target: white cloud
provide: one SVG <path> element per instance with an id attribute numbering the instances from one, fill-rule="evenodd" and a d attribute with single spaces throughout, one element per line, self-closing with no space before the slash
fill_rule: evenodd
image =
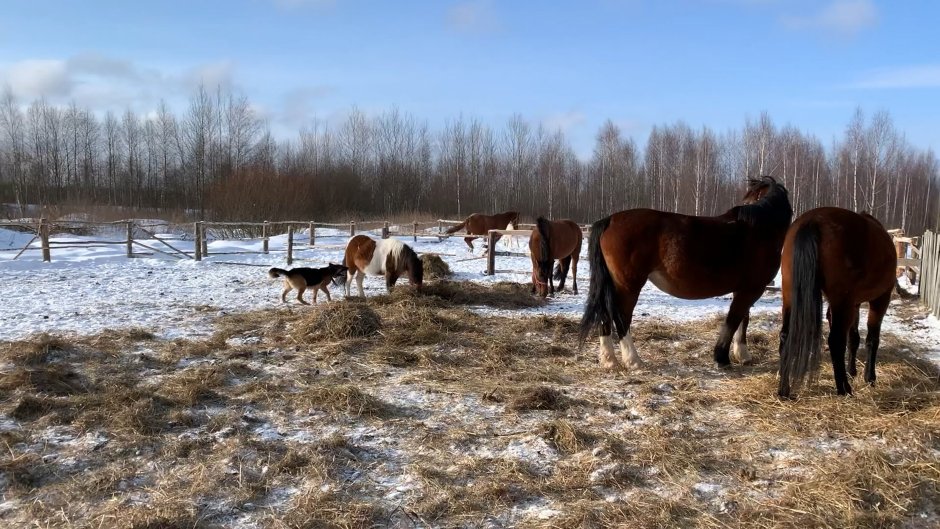
<path id="1" fill-rule="evenodd" d="M 500 23 L 492 2 L 488 0 L 470 0 L 461 2 L 451 7 L 447 16 L 449 25 L 458 31 L 468 33 L 488 33 L 500 29 Z"/>
<path id="2" fill-rule="evenodd" d="M 314 102 L 330 95 L 335 91 L 331 86 L 311 86 L 309 87 L 297 88 L 286 93 L 283 98 L 282 112 L 278 117 L 279 121 L 285 125 L 296 128 L 304 125 L 314 118 L 316 111 Z"/>
<path id="3" fill-rule="evenodd" d="M 853 36 L 877 24 L 879 15 L 874 3 L 870 0 L 835 0 L 827 5 L 820 11 L 814 14 L 806 16 L 784 16 L 781 20 L 785 26 L 797 30 L 816 30 L 841 36 Z"/>
<path id="4" fill-rule="evenodd" d="M 940 64 L 921 65 L 877 70 L 872 72 L 850 87 L 875 89 L 890 88 L 940 88 Z"/>
<path id="5" fill-rule="evenodd" d="M 587 119 L 584 113 L 579 111 L 568 111 L 549 115 L 541 120 L 544 127 L 552 132 L 556 131 L 567 132 L 572 129 L 586 123 Z"/>
<path id="6" fill-rule="evenodd" d="M 230 61 L 219 62 L 200 65 L 190 69 L 183 74 L 182 79 L 183 83 L 191 89 L 197 89 L 200 85 L 211 91 L 218 87 L 225 89 L 230 89 L 234 84 L 234 64 Z"/>
<path id="7" fill-rule="evenodd" d="M 14 63 L 4 70 L 0 70 L 0 78 L 12 89 L 14 94 L 32 97 L 47 96 L 61 96 L 70 93 L 74 85 L 74 81 L 71 77 L 68 66 L 66 61 L 51 59 L 31 59 Z"/>

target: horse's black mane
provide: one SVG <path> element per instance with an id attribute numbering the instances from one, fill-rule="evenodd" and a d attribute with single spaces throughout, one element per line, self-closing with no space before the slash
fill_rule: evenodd
<path id="1" fill-rule="evenodd" d="M 781 228 L 786 228 L 791 222 L 793 213 L 788 195 L 788 191 L 771 176 L 764 176 L 758 179 L 749 179 L 749 192 L 763 185 L 770 184 L 770 190 L 756 203 L 737 206 L 732 210 L 736 220 L 757 226 L 769 226 Z"/>
<path id="2" fill-rule="evenodd" d="M 416 253 L 410 246 L 403 244 L 402 246 L 401 257 L 407 263 L 410 277 L 415 283 L 419 284 L 423 282 L 423 263 Z"/>
<path id="3" fill-rule="evenodd" d="M 540 253 L 537 259 L 539 272 L 541 277 L 539 279 L 548 282 L 551 277 L 552 270 L 551 266 L 552 262 L 551 255 L 549 234 L 551 228 L 550 221 L 541 216 L 536 219 L 537 230 L 540 236 Z"/>

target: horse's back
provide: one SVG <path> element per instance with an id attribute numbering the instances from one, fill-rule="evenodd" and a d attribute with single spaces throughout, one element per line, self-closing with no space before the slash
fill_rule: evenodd
<path id="1" fill-rule="evenodd" d="M 785 255 L 791 255 L 797 232 L 808 225 L 816 225 L 819 235 L 819 252 L 820 266 L 823 273 L 823 289 L 827 296 L 851 292 L 854 302 L 859 303 L 870 300 L 894 288 L 897 258 L 893 241 L 879 221 L 872 216 L 837 207 L 823 207 L 808 211 L 795 220 L 785 240 Z"/>
<path id="2" fill-rule="evenodd" d="M 352 237 L 347 244 L 345 251 L 345 265 L 352 270 L 364 270 L 368 264 L 372 259 L 376 246 L 376 241 L 369 237 L 361 234 Z"/>

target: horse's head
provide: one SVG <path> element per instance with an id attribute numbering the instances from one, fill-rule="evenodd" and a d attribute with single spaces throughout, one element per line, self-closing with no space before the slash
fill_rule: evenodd
<path id="1" fill-rule="evenodd" d="M 406 269 L 409 277 L 409 281 L 416 289 L 420 290 L 423 285 L 423 263 L 414 251 L 410 251 L 406 263 Z"/>
<path id="2" fill-rule="evenodd" d="M 549 260 L 549 268 L 546 270 L 540 263 L 533 268 L 532 274 L 533 286 L 535 293 L 540 297 L 544 298 L 548 296 L 549 292 L 549 288 L 548 281 L 550 277 L 551 269 Z"/>
<path id="3" fill-rule="evenodd" d="M 759 201 L 771 191 L 774 187 L 780 185 L 772 176 L 766 175 L 758 178 L 748 178 L 748 187 L 742 202 L 745 204 L 753 204 Z"/>

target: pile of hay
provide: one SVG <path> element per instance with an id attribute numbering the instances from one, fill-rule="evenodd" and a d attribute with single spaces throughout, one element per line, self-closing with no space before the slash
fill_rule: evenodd
<path id="1" fill-rule="evenodd" d="M 423 267 L 425 279 L 442 279 L 452 275 L 449 265 L 437 254 L 422 254 L 421 259 Z"/>
<path id="2" fill-rule="evenodd" d="M 355 338 L 364 338 L 377 334 L 382 325 L 381 317 L 368 305 L 361 301 L 345 300 L 341 302 L 319 305 L 308 315 L 302 318 L 294 324 L 291 334 L 297 341 L 312 342 L 326 340 L 343 340 Z"/>
<path id="3" fill-rule="evenodd" d="M 482 305 L 505 309 L 513 309 L 537 307 L 545 304 L 545 300 L 532 295 L 529 285 L 510 282 L 499 282 L 491 285 L 469 282 L 441 281 L 425 286 L 422 295 L 435 297 L 450 304 L 475 306 Z"/>

